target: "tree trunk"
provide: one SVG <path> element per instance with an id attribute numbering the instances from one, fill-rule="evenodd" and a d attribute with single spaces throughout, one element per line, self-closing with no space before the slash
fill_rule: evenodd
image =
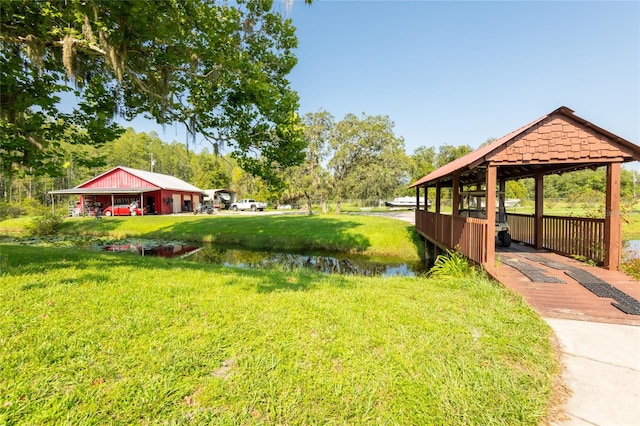
<path id="1" fill-rule="evenodd" d="M 304 195 L 307 201 L 308 210 L 308 214 L 311 215 L 313 214 L 312 209 L 312 203 L 311 198 L 307 192 L 305 190 Z"/>
<path id="2" fill-rule="evenodd" d="M 338 199 L 336 203 L 336 214 L 341 214 L 341 199 Z"/>

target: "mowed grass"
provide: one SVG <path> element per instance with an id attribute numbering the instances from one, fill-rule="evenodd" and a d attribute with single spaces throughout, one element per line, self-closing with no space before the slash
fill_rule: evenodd
<path id="1" fill-rule="evenodd" d="M 376 278 L 324 275 L 302 270 L 292 272 L 233 269 L 178 260 L 76 250 L 68 248 L 0 245 L 0 416 L 0 424 L 493 424 L 538 424 L 545 421 L 557 366 L 549 327 L 516 296 L 484 278 L 439 281 L 421 278 Z"/>
<path id="2" fill-rule="evenodd" d="M 151 239 L 207 242 L 223 246 L 240 246 L 251 249 L 265 249 L 289 251 L 322 250 L 361 254 L 369 256 L 388 256 L 413 261 L 420 260 L 422 245 L 412 224 L 395 219 L 371 216 L 345 215 L 222 215 L 196 215 L 128 217 L 106 217 L 100 220 L 89 218 L 66 218 L 58 232 L 64 235 L 106 236 L 116 238 L 134 237 Z M 27 233 L 31 218 L 20 218 L 0 221 L 0 232 L 16 235 Z"/>

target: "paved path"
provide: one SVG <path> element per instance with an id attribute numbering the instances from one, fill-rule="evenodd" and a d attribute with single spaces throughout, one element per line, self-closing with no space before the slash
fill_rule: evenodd
<path id="1" fill-rule="evenodd" d="M 571 393 L 564 410 L 567 418 L 556 421 L 555 425 L 576 425 L 629 426 L 640 425 L 640 327 L 637 326 L 551 318 L 546 318 L 558 338 L 564 365 L 563 380 Z"/>

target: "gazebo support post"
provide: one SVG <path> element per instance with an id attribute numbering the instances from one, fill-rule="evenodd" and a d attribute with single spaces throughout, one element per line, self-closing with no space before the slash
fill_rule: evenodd
<path id="1" fill-rule="evenodd" d="M 495 262 L 495 232 L 496 212 L 495 208 L 496 202 L 497 166 L 489 164 L 486 173 L 486 216 L 487 226 L 485 242 L 486 245 L 484 265 L 485 269 L 493 269 Z"/>
<path id="2" fill-rule="evenodd" d="M 538 172 L 535 176 L 535 199 L 534 222 L 534 246 L 536 250 L 540 250 L 543 248 L 544 228 L 543 215 L 544 217 L 544 174 Z"/>
<path id="3" fill-rule="evenodd" d="M 506 222 L 506 208 L 504 202 L 500 202 L 502 203 L 498 203 L 498 213 L 499 213 L 498 217 L 498 221 L 501 222 Z M 502 197 L 503 201 L 506 199 L 506 182 L 504 179 L 500 179 L 499 182 L 499 189 L 500 193 L 499 197 Z"/>
<path id="4" fill-rule="evenodd" d="M 438 234 L 438 230 L 441 226 L 440 214 L 441 216 L 441 192 L 442 188 L 440 182 L 437 182 L 435 188 L 435 233 L 437 238 Z M 438 245 L 435 245 L 434 250 L 434 260 L 440 253 L 440 249 Z"/>
<path id="5" fill-rule="evenodd" d="M 608 163 L 606 171 L 606 200 L 604 234 L 604 268 L 610 270 L 618 270 L 620 265 L 621 253 L 621 231 L 620 208 L 620 188 L 621 168 L 620 163 Z"/>
<path id="6" fill-rule="evenodd" d="M 456 249 L 456 241 L 454 241 L 456 217 L 458 217 L 460 213 L 460 174 L 456 172 L 453 176 L 453 182 L 451 198 L 452 200 L 452 213 L 450 231 L 449 240 L 449 244 L 448 244 L 451 248 Z"/>
<path id="7" fill-rule="evenodd" d="M 456 173 L 453 178 L 452 195 L 452 216 L 459 216 L 460 212 L 460 175 Z"/>

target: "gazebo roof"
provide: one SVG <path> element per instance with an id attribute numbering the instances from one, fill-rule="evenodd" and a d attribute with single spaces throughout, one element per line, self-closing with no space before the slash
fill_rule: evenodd
<path id="1" fill-rule="evenodd" d="M 499 166 L 498 178 L 502 180 L 520 179 L 533 176 L 541 172 L 545 174 L 559 174 L 563 172 L 597 167 L 610 163 L 635 161 L 640 160 L 640 147 L 573 114 L 573 110 L 566 107 L 560 107 L 552 112 L 478 149 L 443 166 L 415 182 L 409 187 L 424 186 L 433 186 L 438 183 L 442 186 L 452 186 L 454 174 L 459 174 L 461 184 L 471 184 L 483 181 L 486 167 L 490 164 Z"/>

